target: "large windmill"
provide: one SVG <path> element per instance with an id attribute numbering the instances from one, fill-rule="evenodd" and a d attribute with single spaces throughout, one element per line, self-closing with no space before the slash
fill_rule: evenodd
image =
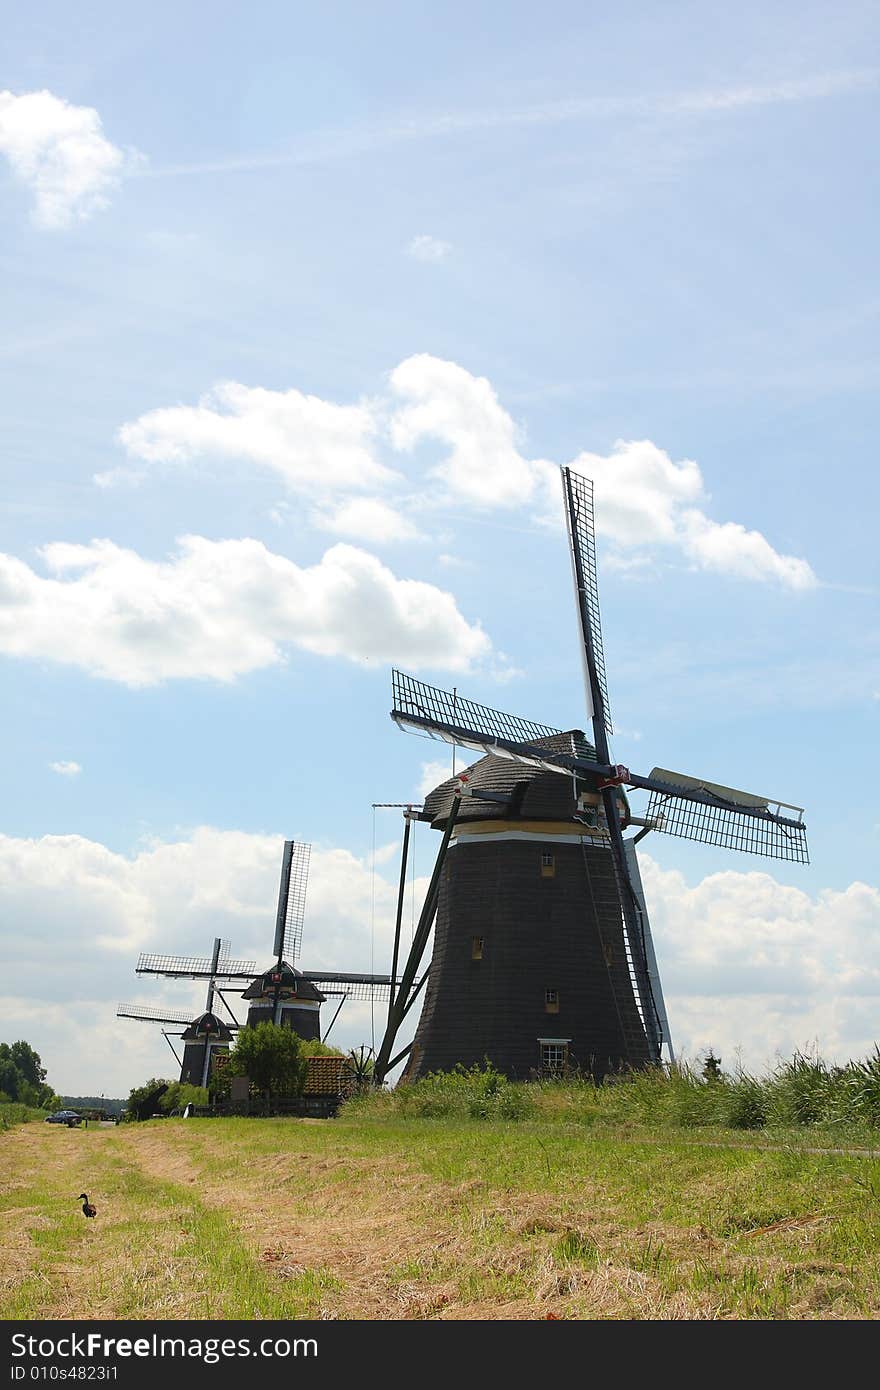
<path id="1" fill-rule="evenodd" d="M 658 767 L 643 776 L 611 762 L 608 735 L 612 732 L 598 604 L 592 482 L 564 468 L 563 487 L 592 742 L 579 730 L 565 732 L 488 708 L 394 671 L 392 719 L 402 728 L 485 754 L 475 765 L 431 791 L 419 816 L 444 834 L 411 950 L 390 1003 L 387 1028 L 375 1062 L 377 1082 L 406 1056 L 406 1078 L 487 1059 L 510 1076 L 525 1077 L 577 1067 L 598 1077 L 620 1069 L 655 1064 L 672 1049 L 635 849 L 636 843 L 651 830 L 775 858 L 808 863 L 803 809 Z M 425 1001 L 413 1042 L 394 1057 L 394 1044 L 402 1022 L 427 984 Z M 633 817 L 624 788 L 644 789 L 651 793 L 645 817 Z M 421 969 L 435 914 L 437 919 L 431 964 Z"/>
<path id="2" fill-rule="evenodd" d="M 239 1025 L 227 1001 L 223 985 L 248 1001 L 247 1025 L 270 1021 L 289 1027 L 305 1040 L 326 1039 L 346 999 L 365 1001 L 388 999 L 391 976 L 323 971 L 301 971 L 295 964 L 301 952 L 311 845 L 285 840 L 272 946 L 272 964 L 260 974 L 254 961 L 230 960 L 228 944 L 216 940 L 211 958 L 150 954 L 140 955 L 135 973 L 175 979 L 208 980 L 208 996 L 205 1013 L 196 1018 L 180 1010 L 156 1008 L 141 1004 L 120 1005 L 116 1015 L 159 1024 L 188 1025 L 181 1038 L 186 1043 L 180 1079 L 204 1084 L 201 1078 L 209 1074 L 211 1045 L 216 1049 L 215 1024 L 226 1043 Z M 328 997 L 339 997 L 336 1011 L 322 1035 L 319 1009 Z M 228 1025 L 212 1012 L 215 993 L 219 994 L 232 1020 Z"/>

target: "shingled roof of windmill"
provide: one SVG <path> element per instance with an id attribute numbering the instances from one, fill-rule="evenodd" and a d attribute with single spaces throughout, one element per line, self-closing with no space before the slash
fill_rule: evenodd
<path id="1" fill-rule="evenodd" d="M 209 1011 L 204 1013 L 190 1023 L 186 1030 L 182 1033 L 181 1037 L 184 1042 L 194 1041 L 201 1037 L 211 1036 L 219 1041 L 228 1042 L 232 1037 L 232 1031 L 225 1022 Z"/>
<path id="2" fill-rule="evenodd" d="M 495 755 L 487 755 L 467 768 L 470 787 L 510 796 L 509 806 L 464 796 L 458 815 L 458 822 L 480 820 L 520 818 L 530 820 L 569 820 L 576 809 L 572 778 Z M 594 761 L 596 756 L 594 747 L 580 730 L 571 730 L 533 740 L 533 746 Z M 457 780 L 450 777 L 429 793 L 424 802 L 424 814 L 430 817 L 433 828 L 443 828 L 450 811 Z M 592 791 L 596 788 L 588 780 L 578 781 L 582 789 Z"/>
<path id="3" fill-rule="evenodd" d="M 284 960 L 281 970 L 281 988 L 292 989 L 298 999 L 325 1001 L 325 995 L 298 970 Z M 252 982 L 243 993 L 242 998 L 247 999 L 261 998 L 273 990 L 272 976 L 275 971 L 274 965 Z"/>

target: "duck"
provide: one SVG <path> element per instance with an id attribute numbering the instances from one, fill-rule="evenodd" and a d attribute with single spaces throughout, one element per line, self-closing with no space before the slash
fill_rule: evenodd
<path id="1" fill-rule="evenodd" d="M 85 1217 L 90 1218 L 94 1218 L 96 1215 L 96 1208 L 89 1200 L 87 1194 L 81 1193 L 79 1196 L 83 1203 L 82 1210 Z"/>

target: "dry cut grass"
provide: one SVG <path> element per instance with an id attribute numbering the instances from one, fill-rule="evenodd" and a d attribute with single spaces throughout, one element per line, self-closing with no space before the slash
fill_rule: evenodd
<path id="1" fill-rule="evenodd" d="M 258 1317 L 520 1319 L 874 1318 L 880 1313 L 880 1164 L 872 1157 L 695 1145 L 667 1137 L 646 1142 L 567 1126 L 413 1120 L 393 1123 L 357 1119 L 326 1122 L 275 1120 L 162 1121 L 102 1130 L 30 1125 L 0 1136 L 2 1244 L 6 1253 L 0 1284 L 0 1312 L 4 1318 L 195 1318 Z M 99 1208 L 95 1222 L 83 1219 L 76 1196 L 85 1189 Z"/>

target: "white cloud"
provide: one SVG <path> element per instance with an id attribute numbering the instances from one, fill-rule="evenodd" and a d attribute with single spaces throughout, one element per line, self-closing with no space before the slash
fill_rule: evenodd
<path id="1" fill-rule="evenodd" d="M 703 482 L 699 466 L 691 459 L 675 463 L 667 453 L 648 440 L 638 441 L 617 441 L 609 456 L 583 451 L 572 462 L 572 469 L 593 479 L 597 530 L 621 546 L 648 545 L 655 543 L 674 543 L 677 537 L 678 515 L 683 506 L 692 506 L 703 497 Z"/>
<path id="2" fill-rule="evenodd" d="M 7 158 L 16 177 L 31 188 L 35 197 L 33 220 L 44 229 L 63 229 L 76 220 L 84 220 L 105 206 L 120 177 L 139 157 L 115 146 L 104 137 L 100 115 L 94 108 L 74 105 L 44 90 L 17 95 L 9 91 L 0 92 L 0 150 Z"/>
<path id="3" fill-rule="evenodd" d="M 778 1052 L 787 1056 L 816 1039 L 821 1053 L 833 1061 L 867 1053 L 873 1047 L 880 996 L 880 890 L 859 881 L 842 890 L 821 890 L 815 897 L 800 888 L 781 884 L 768 873 L 727 871 L 710 875 L 692 888 L 679 872 L 663 870 L 649 855 L 641 855 L 640 864 L 674 1043 L 691 1058 L 707 1046 L 714 1046 L 732 1066 L 739 1047 L 745 1063 L 759 1069 Z"/>
<path id="4" fill-rule="evenodd" d="M 115 467 L 95 477 L 106 487 L 126 476 L 142 478 L 145 466 L 160 463 L 176 465 L 198 457 L 250 462 L 278 473 L 292 491 L 317 493 L 319 525 L 334 532 L 380 543 L 418 537 L 414 525 L 402 509 L 411 505 L 412 486 L 424 473 L 433 483 L 422 503 L 528 510 L 532 518 L 561 525 L 562 509 L 558 466 L 524 454 L 521 432 L 487 378 L 475 376 L 459 365 L 424 353 L 405 358 L 389 375 L 390 397 L 341 406 L 294 390 L 279 392 L 222 382 L 194 406 L 172 406 L 150 411 L 119 429 L 119 439 L 138 466 L 131 470 Z M 706 512 L 707 497 L 699 464 L 689 458 L 677 461 L 650 440 L 617 441 L 608 455 L 587 451 L 577 454 L 571 467 L 594 480 L 597 530 L 614 544 L 608 564 L 635 574 L 663 547 L 703 570 L 805 591 L 819 582 L 806 560 L 778 552 L 763 535 L 736 522 L 716 522 Z M 405 484 L 410 494 L 388 499 L 350 496 L 369 488 L 401 489 Z M 382 447 L 397 465 L 405 455 L 412 475 L 408 480 L 378 456 Z"/>
<path id="5" fill-rule="evenodd" d="M 394 448 L 408 452 L 425 439 L 435 439 L 450 446 L 449 454 L 430 471 L 444 481 L 452 495 L 483 506 L 514 506 L 527 504 L 550 473 L 558 490 L 555 468 L 544 460 L 529 461 L 518 451 L 516 426 L 487 379 L 476 377 L 458 365 L 423 353 L 407 358 L 391 373 L 390 382 L 393 393 L 407 402 L 393 413 L 390 428 Z"/>
<path id="6" fill-rule="evenodd" d="M 816 586 L 817 579 L 808 563 L 803 559 L 777 553 L 760 532 L 748 530 L 737 523 L 716 523 L 697 510 L 691 509 L 684 512 L 682 519 L 682 538 L 685 551 L 700 568 L 753 580 L 774 580 L 791 589 L 809 589 Z"/>
<path id="7" fill-rule="evenodd" d="M 611 95 L 569 96 L 533 104 L 446 111 L 371 125 L 361 121 L 350 129 L 335 127 L 285 151 L 259 152 L 155 169 L 154 176 L 186 177 L 194 173 L 241 171 L 285 166 L 323 164 L 339 159 L 350 159 L 407 143 L 465 136 L 472 132 L 503 132 L 512 128 L 550 127 L 572 123 L 603 122 L 616 117 L 635 117 L 654 125 L 658 120 L 709 117 L 739 109 L 827 99 L 876 88 L 880 77 L 876 68 L 835 71 L 757 85 L 707 88 L 655 93 L 640 91 Z"/>
<path id="8" fill-rule="evenodd" d="M 81 765 L 74 761 L 62 761 L 49 762 L 49 769 L 60 775 L 67 777 L 74 777 L 81 773 L 82 769 Z"/>
<path id="9" fill-rule="evenodd" d="M 420 534 L 417 528 L 399 511 L 377 498 L 351 498 L 341 503 L 332 512 L 316 514 L 316 522 L 322 529 L 335 533 L 378 544 L 419 539 Z"/>
<path id="10" fill-rule="evenodd" d="M 419 261 L 436 263 L 446 258 L 452 250 L 452 245 L 447 241 L 428 235 L 417 235 L 411 240 L 406 249 L 409 256 Z"/>
<path id="11" fill-rule="evenodd" d="M 410 667 L 464 671 L 491 653 L 491 643 L 478 624 L 467 623 L 450 594 L 428 583 L 398 578 L 374 556 L 347 544 L 334 545 L 315 566 L 303 568 L 252 539 L 217 542 L 191 536 L 180 539 L 178 554 L 165 562 L 153 562 L 104 540 L 87 545 L 51 544 L 42 552 L 51 577 L 45 579 L 17 558 L 0 555 L 0 651 L 15 656 L 62 662 L 135 687 L 175 678 L 207 678 L 224 681 L 281 661 L 288 646 L 363 663 L 399 663 Z"/>
<path id="12" fill-rule="evenodd" d="M 703 478 L 697 462 L 687 459 L 677 462 L 650 440 L 632 441 L 618 440 L 609 456 L 584 451 L 573 460 L 572 469 L 593 479 L 597 533 L 607 536 L 622 551 L 658 546 L 674 547 L 699 568 L 751 580 L 775 581 L 796 591 L 815 587 L 818 581 L 807 561 L 777 552 L 760 532 L 750 531 L 736 522 L 717 523 L 695 504 L 705 501 Z M 621 553 L 611 562 L 619 567 L 631 566 L 633 561 Z"/>
<path id="13" fill-rule="evenodd" d="M 201 827 L 185 840 L 147 845 L 129 858 L 78 835 L 21 839 L 0 835 L 0 951 L 9 975 L 22 987 L 0 1001 L 6 1037 L 25 1036 L 41 1054 L 52 1084 L 65 1093 L 122 1095 L 152 1074 L 173 1075 L 175 1064 L 157 1026 L 115 1019 L 116 1003 L 134 1000 L 177 1008 L 203 1008 L 205 985 L 136 978 L 133 968 L 140 950 L 206 956 L 216 935 L 230 939 L 234 956 L 265 966 L 270 955 L 283 835 L 258 835 Z M 386 972 L 390 967 L 397 888 L 346 850 L 316 845 L 312 848 L 301 961 L 303 968 L 360 971 Z M 346 1003 L 331 1039 L 348 1046 L 370 1041 L 370 1009 Z M 379 1004 L 375 1024 L 380 1035 L 385 1009 Z M 240 1019 L 246 1014 L 233 995 L 231 1002 Z M 330 1022 L 334 1000 L 324 1011 L 324 1025 Z M 416 895 L 424 893 L 424 879 L 417 880 Z"/>
<path id="14" fill-rule="evenodd" d="M 447 760 L 440 760 L 421 763 L 421 772 L 417 795 L 422 800 L 441 783 L 453 776 L 451 758 Z M 459 771 L 466 765 L 465 761 L 459 761 L 458 765 Z M 465 754 L 465 759 L 472 759 L 473 754 Z"/>
<path id="15" fill-rule="evenodd" d="M 378 424 L 370 405 L 338 405 L 296 390 L 280 391 L 247 387 L 235 382 L 220 382 L 194 406 L 181 405 L 154 409 L 121 427 L 117 436 L 130 456 L 145 462 L 179 465 L 198 457 L 245 461 L 275 471 L 291 489 L 360 489 L 388 481 L 394 475 L 373 456 L 372 443 Z M 95 476 L 105 486 L 120 480 L 125 471 L 116 468 Z"/>

